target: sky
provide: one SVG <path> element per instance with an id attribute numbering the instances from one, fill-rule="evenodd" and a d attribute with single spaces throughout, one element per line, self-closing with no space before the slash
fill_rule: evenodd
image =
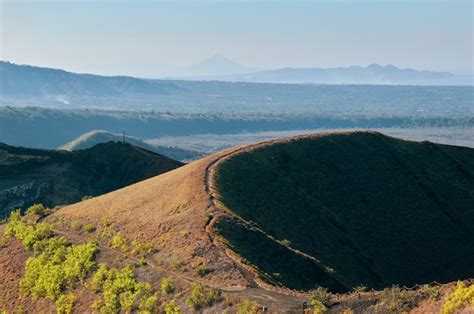
<path id="1" fill-rule="evenodd" d="M 172 75 L 191 64 L 197 63 L 215 54 L 219 54 L 237 62 L 253 68 L 310 67 L 335 67 L 376 63 L 465 74 L 473 72 L 474 41 L 473 36 L 473 1 L 448 0 L 352 1 L 323 0 L 305 1 L 283 0 L 278 1 L 222 0 L 191 1 L 181 0 L 168 1 L 112 0 L 93 1 L 55 0 L 46 1 L 0 0 L 0 59 L 16 63 L 61 68 L 76 72 L 112 75 L 121 74 L 148 77 Z"/>

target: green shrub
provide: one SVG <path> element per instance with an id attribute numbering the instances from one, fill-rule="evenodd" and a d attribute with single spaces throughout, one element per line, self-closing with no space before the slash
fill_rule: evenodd
<path id="1" fill-rule="evenodd" d="M 161 286 L 162 294 L 164 295 L 171 294 L 175 291 L 175 287 L 171 280 L 169 278 L 165 277 L 166 278 L 163 278 L 161 282 Z"/>
<path id="2" fill-rule="evenodd" d="M 439 300 L 440 296 L 440 290 L 438 287 L 427 285 L 429 284 L 425 284 L 416 292 L 423 297 L 428 298 L 431 300 Z"/>
<path id="3" fill-rule="evenodd" d="M 138 308 L 138 312 L 142 314 L 148 314 L 155 313 L 156 311 L 156 306 L 158 299 L 159 298 L 155 295 L 151 295 L 151 296 L 142 297 L 140 301 L 139 302 Z"/>
<path id="4" fill-rule="evenodd" d="M 397 313 L 401 313 L 409 310 L 414 307 L 414 302 L 413 298 L 409 295 L 408 291 L 401 289 L 397 284 L 388 289 L 385 289 L 384 294 L 386 305 L 387 310 L 391 312 Z"/>
<path id="5" fill-rule="evenodd" d="M 24 232 L 25 225 L 22 223 L 21 216 L 19 208 L 18 210 L 12 211 L 8 220 L 8 222 L 5 228 L 4 233 L 5 236 L 8 237 L 12 236 L 17 237 Z"/>
<path id="6" fill-rule="evenodd" d="M 7 242 L 5 237 L 1 236 L 0 237 L 0 248 L 3 248 L 7 246 Z M 1 314 L 1 311 L 0 313 Z"/>
<path id="7" fill-rule="evenodd" d="M 142 313 L 151 313 L 155 311 L 157 301 L 157 297 L 151 293 L 151 286 L 147 283 L 141 282 L 136 280 L 132 267 L 128 266 L 119 271 L 114 268 L 109 268 L 104 264 L 100 264 L 98 269 L 91 281 L 91 288 L 97 292 L 102 292 L 102 296 L 95 301 L 93 307 L 103 313 L 117 313 L 121 311 L 130 312 L 137 308 Z"/>
<path id="8" fill-rule="evenodd" d="M 222 300 L 221 291 L 217 289 L 213 288 L 207 293 L 206 301 L 206 305 L 209 306 L 211 306 L 216 303 L 221 301 Z"/>
<path id="9" fill-rule="evenodd" d="M 52 238 L 43 242 L 42 251 L 38 256 L 31 257 L 26 261 L 25 274 L 20 283 L 20 289 L 35 298 L 44 297 L 54 300 L 58 299 L 66 288 L 73 288 L 76 282 L 80 280 L 83 281 L 95 265 L 94 259 L 98 249 L 97 245 L 92 242 L 76 245 L 68 245 L 64 238 Z"/>
<path id="10" fill-rule="evenodd" d="M 359 285 L 355 287 L 353 287 L 353 291 L 356 293 L 361 293 L 367 291 L 367 287 L 363 285 Z"/>
<path id="11" fill-rule="evenodd" d="M 112 248 L 114 248 L 118 249 L 122 251 L 126 251 L 127 249 L 127 244 L 126 239 L 122 236 L 120 232 L 113 236 L 110 243 L 110 244 Z"/>
<path id="12" fill-rule="evenodd" d="M 88 233 L 91 233 L 96 231 L 96 226 L 94 224 L 90 223 L 87 224 L 83 226 L 83 230 Z"/>
<path id="13" fill-rule="evenodd" d="M 76 300 L 75 296 L 71 293 L 67 294 L 64 294 L 59 297 L 56 301 L 56 305 L 57 313 L 60 314 L 70 314 L 72 311 L 74 304 Z"/>
<path id="14" fill-rule="evenodd" d="M 21 240 L 26 249 L 30 251 L 34 249 L 41 241 L 50 237 L 53 235 L 52 229 L 50 224 L 46 223 L 41 223 L 34 225 L 27 225 L 22 222 L 21 216 L 19 210 L 18 210 L 11 213 L 9 221 L 5 229 L 5 236 L 8 237 L 13 236 L 18 239 Z"/>
<path id="15" fill-rule="evenodd" d="M 187 298 L 186 302 L 189 308 L 194 310 L 198 310 L 206 306 L 212 306 L 216 302 L 221 300 L 221 295 L 220 291 L 216 289 L 211 289 L 206 295 L 206 292 L 203 284 L 199 282 L 194 282 L 192 285 L 191 295 Z"/>
<path id="16" fill-rule="evenodd" d="M 201 265 L 196 268 L 196 271 L 199 276 L 202 277 L 214 271 L 214 269 L 206 265 Z"/>
<path id="17" fill-rule="evenodd" d="M 205 293 L 203 284 L 198 282 L 196 282 L 192 284 L 192 290 L 191 295 L 187 298 L 186 303 L 188 304 L 189 308 L 194 310 L 198 310 L 204 306 L 205 302 L 205 297 L 204 293 Z"/>
<path id="18" fill-rule="evenodd" d="M 145 257 L 153 251 L 153 247 L 151 244 L 147 243 L 142 243 L 136 240 L 133 240 L 132 243 L 131 253 L 135 255 L 137 255 L 141 257 Z"/>
<path id="19" fill-rule="evenodd" d="M 181 310 L 179 306 L 175 303 L 175 300 L 172 300 L 167 303 L 166 302 L 165 309 L 165 314 L 181 314 Z"/>
<path id="20" fill-rule="evenodd" d="M 281 240 L 280 243 L 285 246 L 288 247 L 290 247 L 292 243 L 291 242 L 290 240 L 284 239 L 285 240 Z"/>
<path id="21" fill-rule="evenodd" d="M 441 314 L 450 314 L 466 305 L 474 307 L 474 283 L 467 287 L 460 281 L 458 281 L 456 289 L 450 294 L 448 296 L 444 302 L 442 307 Z"/>
<path id="22" fill-rule="evenodd" d="M 27 209 L 26 213 L 28 214 L 32 214 L 40 216 L 42 216 L 45 214 L 46 210 L 46 208 L 41 204 L 34 204 Z"/>
<path id="23" fill-rule="evenodd" d="M 247 300 L 242 301 L 241 303 L 237 304 L 237 314 L 254 314 L 258 313 L 259 308 L 256 302 L 255 301 L 251 301 L 246 299 Z"/>
<path id="24" fill-rule="evenodd" d="M 324 305 L 329 305 L 331 301 L 332 294 L 325 288 L 321 287 L 319 287 L 315 289 L 311 291 L 310 290 L 309 297 L 310 303 L 314 305 L 313 303 L 317 303 L 317 301 L 321 302 Z"/>

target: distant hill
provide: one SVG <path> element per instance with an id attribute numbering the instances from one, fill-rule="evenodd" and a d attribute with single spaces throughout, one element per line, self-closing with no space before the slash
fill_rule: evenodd
<path id="1" fill-rule="evenodd" d="M 58 149 L 70 151 L 86 149 L 101 143 L 106 143 L 112 141 L 118 142 L 123 141 L 123 135 L 102 130 L 92 130 L 61 146 Z M 168 147 L 149 144 L 138 138 L 126 135 L 125 140 L 126 142 L 131 144 L 165 156 L 175 160 L 183 161 L 187 161 L 195 159 L 202 155 L 200 153 L 195 151 L 187 150 L 175 147 Z"/>
<path id="2" fill-rule="evenodd" d="M 79 96 L 83 97 L 87 96 L 100 97 L 114 97 L 136 95 L 147 96 L 166 93 L 175 88 L 171 82 L 164 83 L 152 82 L 136 78 L 124 76 L 103 76 L 88 74 L 80 74 L 68 72 L 63 70 L 24 65 L 18 65 L 10 62 L 0 61 L 0 96 L 45 97 L 63 99 L 64 103 L 68 102 L 68 97 Z"/>
<path id="3" fill-rule="evenodd" d="M 97 196 L 179 167 L 182 163 L 144 149 L 126 143 L 110 142 L 105 144 L 100 144 L 88 149 L 72 152 L 53 150 L 43 150 L 9 146 L 0 143 L 0 216 L 4 216 L 10 211 L 16 208 L 25 208 L 34 203 L 39 202 L 51 207 L 80 201 L 83 196 Z"/>
<path id="4" fill-rule="evenodd" d="M 208 78 L 217 80 L 230 81 L 255 82 L 282 83 L 303 83 L 326 84 L 364 84 L 387 85 L 473 85 L 472 77 L 466 76 L 456 76 L 447 72 L 421 71 L 409 68 L 402 69 L 392 65 L 382 66 L 378 64 L 372 64 L 366 67 L 355 66 L 336 68 L 286 68 L 262 71 L 238 75 Z"/>

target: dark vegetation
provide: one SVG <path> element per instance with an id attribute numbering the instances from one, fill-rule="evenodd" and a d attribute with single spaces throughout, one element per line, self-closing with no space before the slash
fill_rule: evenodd
<path id="1" fill-rule="evenodd" d="M 348 290 L 361 285 L 371 288 L 382 288 L 397 284 L 410 286 L 434 281 L 445 282 L 474 276 L 472 265 L 474 261 L 474 149 L 442 145 L 426 142 L 418 143 L 399 140 L 376 133 L 359 132 L 344 134 L 332 134 L 319 137 L 297 139 L 265 146 L 232 156 L 219 167 L 217 184 L 223 203 L 246 221 L 247 225 L 233 221 L 220 221 L 217 230 L 235 251 L 270 277 L 270 281 L 279 281 L 292 288 L 308 289 L 311 282 L 337 291 L 339 287 L 328 284 L 330 277 Z M 316 258 L 322 264 L 309 263 L 284 247 L 285 242 L 289 246 Z M 277 242 L 264 237 L 255 227 L 273 237 Z M 322 277 L 321 264 L 329 271 Z"/>
<path id="2" fill-rule="evenodd" d="M 226 218 L 218 220 L 215 227 L 217 232 L 225 238 L 229 246 L 242 257 L 242 262 L 256 266 L 260 276 L 269 282 L 275 285 L 308 290 L 312 289 L 317 284 L 330 288 L 333 292 L 344 292 L 346 289 L 325 270 L 323 265 L 313 260 L 293 253 L 279 243 L 271 240 L 251 226 L 235 220 Z"/>
<path id="3" fill-rule="evenodd" d="M 110 142 L 97 145 L 89 149 L 71 152 L 63 151 L 30 149 L 0 144 L 0 217 L 6 217 L 11 210 L 18 208 L 25 209 L 33 203 L 42 203 L 51 208 L 55 206 L 79 201 L 86 195 L 100 195 L 176 168 L 182 165 L 182 163 L 126 143 Z"/>

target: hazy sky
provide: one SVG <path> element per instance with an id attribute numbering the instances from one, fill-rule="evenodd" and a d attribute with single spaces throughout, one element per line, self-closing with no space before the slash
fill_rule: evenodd
<path id="1" fill-rule="evenodd" d="M 113 1 L 73 1 L 69 0 L 43 1 L 0 0 L 1 19 L 0 58 L 11 62 L 63 68 L 71 71 L 110 74 L 125 74 L 151 77 L 173 73 L 176 67 L 189 65 L 218 53 L 245 65 L 262 68 L 295 67 L 331 67 L 377 63 L 424 69 L 442 70 L 465 73 L 472 71 L 474 50 L 473 35 L 473 1 L 441 1 L 417 0 L 395 1 L 234 1 L 230 0 L 210 1 Z"/>

